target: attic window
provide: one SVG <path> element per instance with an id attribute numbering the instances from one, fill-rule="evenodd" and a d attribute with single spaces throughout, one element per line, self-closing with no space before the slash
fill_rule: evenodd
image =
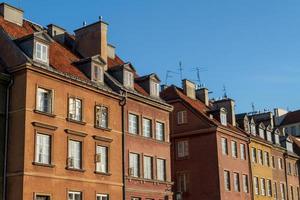
<path id="1" fill-rule="evenodd" d="M 256 128 L 254 123 L 252 123 L 250 128 L 251 130 L 251 134 L 255 136 L 256 134 Z"/>
<path id="2" fill-rule="evenodd" d="M 93 68 L 93 81 L 99 82 L 103 83 L 104 74 L 103 69 L 103 67 L 96 65 L 94 65 Z"/>
<path id="3" fill-rule="evenodd" d="M 36 42 L 35 47 L 35 59 L 42 62 L 47 63 L 48 63 L 48 46 L 42 43 L 38 42 Z"/>
<path id="4" fill-rule="evenodd" d="M 159 83 L 153 82 L 152 80 L 151 85 L 151 95 L 154 96 L 158 97 L 159 95 Z"/>
<path id="5" fill-rule="evenodd" d="M 225 110 L 223 109 L 221 109 L 220 114 L 220 121 L 222 125 L 227 126 L 227 115 Z"/>
<path id="6" fill-rule="evenodd" d="M 133 88 L 134 81 L 132 80 L 134 80 L 133 75 L 133 73 L 128 71 L 124 71 L 124 81 L 123 79 L 124 83 L 123 81 L 124 86 L 129 88 Z"/>

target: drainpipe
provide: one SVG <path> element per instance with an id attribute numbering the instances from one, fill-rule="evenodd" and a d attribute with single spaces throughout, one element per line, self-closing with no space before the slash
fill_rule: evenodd
<path id="1" fill-rule="evenodd" d="M 4 159 L 3 176 L 3 193 L 2 200 L 5 200 L 6 198 L 6 180 L 7 162 L 7 150 L 8 140 L 9 122 L 9 109 L 10 93 L 10 89 L 13 84 L 13 80 L 11 80 L 8 85 L 6 92 L 6 102 L 5 119 L 5 136 L 4 153 Z"/>
<path id="2" fill-rule="evenodd" d="M 123 187 L 123 200 L 127 199 L 126 198 L 125 178 L 125 123 L 126 117 L 125 110 L 125 106 L 127 102 L 127 92 L 122 90 L 121 89 L 121 94 L 122 98 L 119 103 L 119 104 L 121 107 L 122 129 L 122 171 L 123 177 L 122 175 Z"/>
<path id="3" fill-rule="evenodd" d="M 251 139 L 250 137 L 248 143 L 247 141 L 248 146 L 247 150 L 248 156 L 249 172 L 249 181 L 248 179 L 249 185 L 249 189 L 250 189 L 249 191 L 251 195 L 251 199 L 254 200 L 254 197 L 255 193 L 254 195 L 253 182 L 252 166 L 252 164 L 250 152 L 250 147 Z"/>

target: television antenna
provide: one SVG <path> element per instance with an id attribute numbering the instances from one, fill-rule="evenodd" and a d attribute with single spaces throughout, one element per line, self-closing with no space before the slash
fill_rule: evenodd
<path id="1" fill-rule="evenodd" d="M 223 98 L 227 98 L 227 92 L 225 84 L 223 86 L 223 91 L 224 93 Z"/>
<path id="2" fill-rule="evenodd" d="M 205 68 L 203 67 L 197 67 L 195 68 L 191 71 L 196 71 L 196 73 L 197 79 L 192 81 L 196 81 L 198 83 L 197 87 L 203 87 L 203 82 L 202 84 L 200 73 L 205 71 L 209 71 Z"/>
<path id="3" fill-rule="evenodd" d="M 166 86 L 169 78 L 173 78 L 172 74 L 177 74 L 177 75 L 179 74 L 175 72 L 170 70 L 167 70 L 166 73 L 165 82 Z"/>
<path id="4" fill-rule="evenodd" d="M 179 70 L 181 82 L 183 79 L 183 68 L 182 63 L 183 62 L 179 61 Z"/>

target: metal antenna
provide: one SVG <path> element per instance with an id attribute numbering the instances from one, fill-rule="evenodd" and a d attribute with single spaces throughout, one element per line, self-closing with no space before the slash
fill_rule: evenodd
<path id="1" fill-rule="evenodd" d="M 227 94 L 226 87 L 227 86 L 223 85 L 223 90 L 224 94 L 223 98 L 227 98 Z"/>
<path id="2" fill-rule="evenodd" d="M 251 103 L 252 111 L 254 114 L 255 112 L 255 106 L 253 102 Z"/>
<path id="3" fill-rule="evenodd" d="M 196 73 L 197 79 L 192 81 L 196 81 L 198 83 L 197 87 L 201 88 L 203 85 L 201 79 L 200 72 L 208 71 L 206 69 L 206 68 L 201 67 L 197 67 L 192 70 L 197 72 Z"/>
<path id="4" fill-rule="evenodd" d="M 180 79 L 183 80 L 183 70 L 182 63 L 180 60 L 179 65 Z"/>
<path id="5" fill-rule="evenodd" d="M 172 74 L 179 74 L 175 72 L 170 70 L 167 70 L 165 79 L 165 83 L 167 86 L 167 83 L 168 79 L 173 77 Z"/>
<path id="6" fill-rule="evenodd" d="M 103 16 L 99 16 L 99 21 L 103 21 Z"/>

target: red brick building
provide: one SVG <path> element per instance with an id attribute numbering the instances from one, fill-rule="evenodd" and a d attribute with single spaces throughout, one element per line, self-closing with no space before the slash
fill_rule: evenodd
<path id="1" fill-rule="evenodd" d="M 161 97 L 174 107 L 174 109 L 170 116 L 171 145 L 172 169 L 172 177 L 175 182 L 174 189 L 175 199 L 193 200 L 197 199 L 206 200 L 236 200 L 234 199 L 246 200 L 251 199 L 251 188 L 250 181 L 251 177 L 249 165 L 248 143 L 249 141 L 246 133 L 235 127 L 234 101 L 230 99 L 226 98 L 219 101 L 209 101 L 207 88 L 196 89 L 194 84 L 187 80 L 183 80 L 183 88 L 179 88 L 175 86 L 171 86 L 161 92 Z"/>

